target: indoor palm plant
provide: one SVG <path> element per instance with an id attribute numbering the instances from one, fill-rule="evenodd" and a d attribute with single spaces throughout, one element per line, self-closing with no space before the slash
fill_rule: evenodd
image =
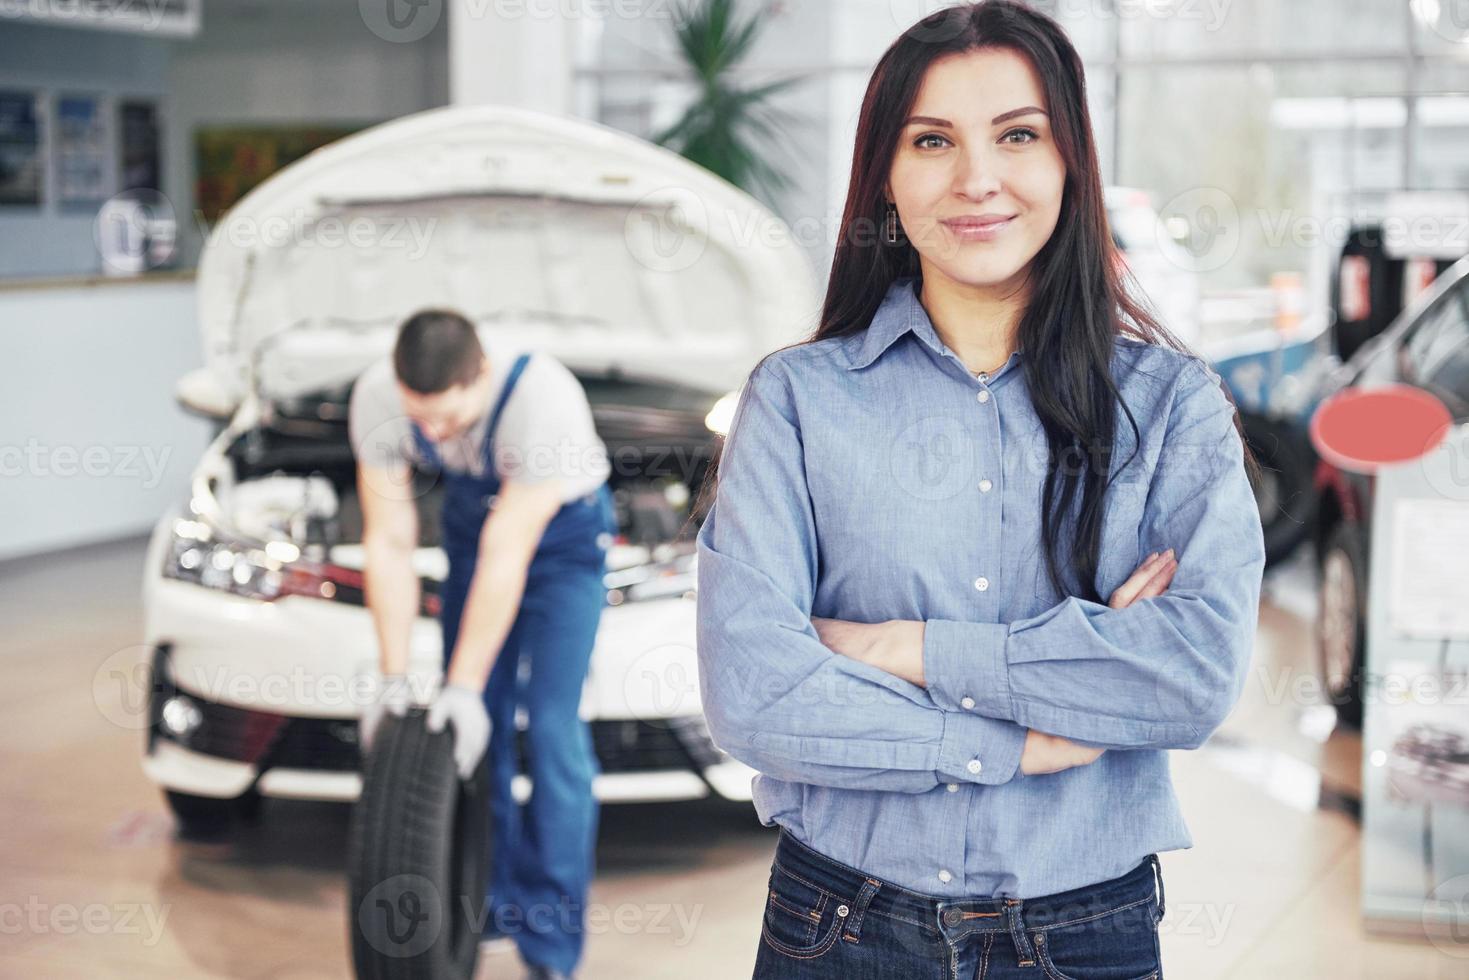
<path id="1" fill-rule="evenodd" d="M 771 105 L 773 96 L 803 79 L 799 75 L 745 88 L 733 79 L 736 66 L 750 53 L 763 25 L 760 12 L 740 21 L 736 0 L 700 0 L 679 7 L 675 30 L 681 53 L 700 91 L 678 121 L 653 137 L 653 141 L 683 155 L 751 194 L 760 188 L 770 197 L 790 186 L 790 179 L 769 163 L 763 151 L 782 138 L 781 124 L 793 120 L 792 114 Z"/>

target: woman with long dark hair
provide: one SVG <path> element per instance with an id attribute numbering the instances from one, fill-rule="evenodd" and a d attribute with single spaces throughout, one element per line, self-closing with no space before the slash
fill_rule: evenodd
<path id="1" fill-rule="evenodd" d="M 1252 650 L 1264 564 L 1263 534 L 1250 483 L 1254 468 L 1232 400 L 1208 365 L 1177 341 L 1123 281 L 1108 229 L 1080 58 L 1056 22 L 1011 0 L 992 0 L 938 10 L 903 33 L 877 62 L 861 107 L 850 184 L 825 303 L 815 336 L 762 358 L 742 389 L 698 540 L 698 651 L 703 708 L 715 743 L 756 769 L 754 799 L 762 823 L 780 828 L 762 923 L 756 977 L 1033 977 L 1129 979 L 1161 975 L 1157 925 L 1165 910 L 1158 852 L 1193 846 L 1170 782 L 1166 750 L 1199 747 L 1238 700 Z"/>

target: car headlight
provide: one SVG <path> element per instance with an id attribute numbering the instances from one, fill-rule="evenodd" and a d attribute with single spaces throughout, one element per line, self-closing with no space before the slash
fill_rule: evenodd
<path id="1" fill-rule="evenodd" d="M 223 538 L 206 522 L 190 518 L 182 518 L 174 522 L 171 544 L 165 556 L 163 576 L 252 598 L 269 600 L 280 596 L 287 561 L 283 546 L 299 553 L 295 547 L 285 542 L 276 542 L 263 546 Z"/>
<path id="2" fill-rule="evenodd" d="M 736 390 L 728 393 L 718 399 L 705 418 L 706 427 L 712 432 L 722 436 L 727 435 L 738 403 L 740 391 Z"/>
<path id="3" fill-rule="evenodd" d="M 288 541 L 250 542 L 223 533 L 209 522 L 197 516 L 175 520 L 170 547 L 165 554 L 162 576 L 244 597 L 270 601 L 291 595 L 361 606 L 366 605 L 364 575 L 361 570 L 302 557 L 300 547 Z M 436 617 L 441 609 L 439 582 L 420 576 L 419 616 Z"/>

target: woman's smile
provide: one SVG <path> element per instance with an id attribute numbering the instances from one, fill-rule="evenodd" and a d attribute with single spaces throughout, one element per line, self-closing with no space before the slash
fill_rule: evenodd
<path id="1" fill-rule="evenodd" d="M 993 216 L 965 217 L 944 220 L 940 222 L 959 242 L 987 242 L 995 240 L 1015 224 L 1017 215 L 1002 218 Z"/>

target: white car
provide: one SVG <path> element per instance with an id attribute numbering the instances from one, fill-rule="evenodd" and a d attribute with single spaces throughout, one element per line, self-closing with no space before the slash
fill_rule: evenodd
<path id="1" fill-rule="evenodd" d="M 703 724 L 696 673 L 692 502 L 741 384 L 760 354 L 808 335 L 821 302 L 809 261 L 779 219 L 743 192 L 669 151 L 597 124 L 498 106 L 470 106 L 416 113 L 338 141 L 290 165 L 250 193 L 212 231 L 201 259 L 196 290 L 206 364 L 179 382 L 180 403 L 217 420 L 217 434 L 194 471 L 191 495 L 158 523 L 148 551 L 144 592 L 147 642 L 152 650 L 150 721 L 144 766 L 184 824 L 215 823 L 268 797 L 352 801 L 360 791 L 357 720 L 377 678 L 377 643 L 361 586 L 360 512 L 345 417 L 351 384 L 367 365 L 390 350 L 399 322 L 421 307 L 446 306 L 465 312 L 479 327 L 555 356 L 582 378 L 613 465 L 612 482 L 621 527 L 605 573 L 609 592 L 579 709 L 589 721 L 602 770 L 593 787 L 602 801 L 679 800 L 711 795 L 748 801 L 752 771 L 713 746 Z M 440 629 L 434 614 L 446 561 L 436 542 L 438 490 L 426 477 L 420 495 L 422 614 L 414 629 L 410 667 L 425 703 L 442 675 Z M 531 786 L 522 770 L 515 791 L 524 800 Z"/>

